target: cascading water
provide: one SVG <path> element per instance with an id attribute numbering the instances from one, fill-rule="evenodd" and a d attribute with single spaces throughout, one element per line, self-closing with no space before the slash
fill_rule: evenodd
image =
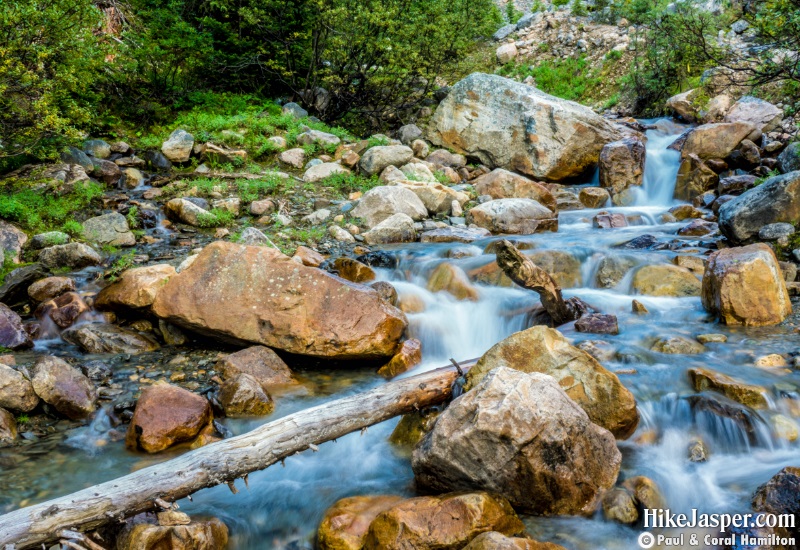
<path id="1" fill-rule="evenodd" d="M 637 225 L 611 231 L 592 228 L 593 210 L 561 212 L 559 232 L 513 237 L 530 253 L 560 254 L 559 268 L 572 283 L 563 286 L 566 296 L 578 296 L 600 311 L 618 316 L 621 333 L 616 336 L 582 334 L 569 324 L 559 329 L 576 343 L 591 340 L 613 351 L 604 363 L 636 396 L 642 419 L 634 436 L 619 444 L 623 452 L 622 478 L 640 475 L 651 477 L 662 490 L 669 508 L 676 512 L 748 512 L 753 491 L 786 465 L 800 465 L 800 449 L 790 435 L 778 436 L 776 417 L 792 418 L 800 408 L 797 394 L 800 378 L 795 371 L 754 368 L 754 357 L 771 353 L 787 354 L 800 347 L 800 337 L 787 325 L 757 329 L 734 329 L 710 323 L 698 297 L 677 298 L 635 295 L 632 276 L 640 266 L 671 263 L 677 249 L 702 258 L 707 251 L 700 241 L 675 235 L 683 223 L 661 223 L 661 215 L 672 205 L 678 154 L 666 148 L 685 128 L 659 119 L 647 133 L 647 160 L 643 186 L 633 206 L 608 208 L 639 221 Z M 249 490 L 242 487 L 235 496 L 225 486 L 204 490 L 180 504 L 184 512 L 219 516 L 230 526 L 232 550 L 311 548 L 312 537 L 325 509 L 339 499 L 350 495 L 385 493 L 413 496 L 413 476 L 406 450 L 396 448 L 386 441 L 397 419 L 324 445 L 318 451 L 287 458 L 285 465 L 249 475 Z M 504 286 L 493 255 L 483 252 L 495 237 L 467 245 L 454 243 L 404 245 L 396 250 L 400 262 L 395 269 L 378 269 L 378 278 L 391 282 L 408 308 L 409 334 L 422 342 L 424 362 L 407 375 L 448 364 L 450 356 L 460 361 L 477 357 L 506 336 L 529 326 L 528 312 L 539 303 L 536 294 L 510 285 Z M 73 434 L 60 446 L 51 487 L 37 482 L 37 493 L 30 493 L 31 480 L 46 474 L 41 463 L 22 460 L 0 479 L 0 510 L 74 490 L 171 456 L 144 457 L 125 452 L 119 444 L 103 444 L 113 433 L 102 418 Z M 608 522 L 601 515 L 591 518 L 524 518 L 530 533 L 539 540 L 551 540 L 571 550 L 627 550 L 635 547 L 639 530 Z M 310 369 L 302 373 L 314 392 L 279 397 L 273 415 L 257 420 L 223 420 L 234 433 L 242 433 L 262 423 L 317 404 L 382 384 L 371 369 L 335 371 Z M 772 397 L 766 408 L 752 412 L 712 392 L 697 395 L 689 384 L 687 369 L 698 365 L 768 389 Z M 475 300 L 457 300 L 446 292 L 431 292 L 427 287 L 429 275 L 441 262 L 449 262 L 472 276 L 478 294 Z M 668 355 L 651 351 L 651 343 L 660 336 L 691 337 L 710 332 L 725 334 L 727 343 L 710 343 L 696 355 Z M 647 233 L 663 246 L 645 250 L 620 248 L 623 243 Z M 706 463 L 690 462 L 688 446 L 699 437 L 709 450 Z M 634 297 L 646 306 L 650 314 L 641 317 L 630 312 Z M 622 265 L 617 276 L 609 265 Z"/>

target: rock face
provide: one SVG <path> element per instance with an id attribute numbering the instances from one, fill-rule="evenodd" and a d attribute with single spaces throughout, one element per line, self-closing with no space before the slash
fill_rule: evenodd
<path id="1" fill-rule="evenodd" d="M 89 353 L 125 353 L 134 354 L 157 350 L 160 346 L 155 340 L 138 332 L 111 324 L 97 323 L 92 323 L 70 328 L 61 334 L 63 339 L 80 347 Z"/>
<path id="2" fill-rule="evenodd" d="M 402 497 L 391 495 L 377 495 L 373 496 L 358 496 L 345 498 L 338 501 L 326 511 L 318 530 L 317 541 L 320 550 L 361 550 L 371 523 L 378 515 L 403 501 Z"/>
<path id="3" fill-rule="evenodd" d="M 426 435 L 413 452 L 412 465 L 418 485 L 436 491 L 482 489 L 503 495 L 516 507 L 538 515 L 592 514 L 603 492 L 614 485 L 620 467 L 621 457 L 612 434 L 591 422 L 585 412 L 561 390 L 554 378 L 538 373 L 525 373 L 500 366 L 487 374 L 476 387 L 452 402 L 439 417 L 432 431 Z"/>
<path id="4" fill-rule="evenodd" d="M 599 158 L 599 174 L 601 186 L 608 189 L 611 194 L 612 202 L 617 205 L 629 204 L 633 199 L 624 193 L 632 185 L 641 186 L 643 182 L 645 155 L 645 146 L 641 140 L 633 138 L 628 138 L 606 144 L 601 150 Z"/>
<path id="5" fill-rule="evenodd" d="M 699 296 L 701 291 L 701 281 L 687 268 L 674 265 L 662 264 L 644 266 L 634 274 L 633 287 L 638 293 L 651 296 L 669 296 L 680 297 Z"/>
<path id="6" fill-rule="evenodd" d="M 730 325 L 761 326 L 780 323 L 793 311 L 784 279 L 776 258 L 771 248 L 762 243 L 742 247 L 725 249 L 712 253 L 702 281 L 702 302 L 705 309 L 718 317 L 722 323 Z"/>
<path id="7" fill-rule="evenodd" d="M 191 266 L 170 279 L 158 294 L 152 308 L 156 315 L 176 325 L 227 341 L 261 344 L 295 353 L 320 357 L 361 358 L 391 357 L 395 352 L 407 322 L 403 313 L 383 301 L 375 290 L 365 286 L 346 282 L 321 270 L 300 265 L 273 248 L 245 246 L 219 241 L 206 246 Z"/>
<path id="8" fill-rule="evenodd" d="M 521 533 L 525 527 L 506 500 L 483 492 L 447 494 L 439 496 L 426 496 L 408 499 L 377 515 L 370 525 L 364 544 L 364 550 L 458 550 L 480 533 L 494 531 L 509 535 Z"/>
<path id="9" fill-rule="evenodd" d="M 800 142 L 793 142 L 787 146 L 784 150 L 778 157 L 778 168 L 784 173 L 796 171 L 800 171 Z"/>
<path id="10" fill-rule="evenodd" d="M 135 524 L 125 528 L 117 537 L 116 550 L 225 550 L 228 546 L 228 530 L 225 524 L 216 518 L 204 521 L 193 521 L 185 525 L 169 525 Z"/>
<path id="11" fill-rule="evenodd" d="M 159 383 L 144 389 L 137 403 L 126 437 L 126 446 L 132 450 L 141 450 L 151 453 L 163 451 L 173 445 L 194 439 L 212 419 L 211 407 L 207 399 L 182 388 L 167 384 Z"/>
<path id="12" fill-rule="evenodd" d="M 800 512 L 800 502 L 797 497 L 800 492 L 800 468 L 790 466 L 784 468 L 763 485 L 758 488 L 753 497 L 752 501 L 753 509 L 758 512 L 774 514 L 790 514 L 796 517 Z M 797 537 L 800 533 L 800 528 L 796 527 L 788 529 L 780 535 Z"/>
<path id="13" fill-rule="evenodd" d="M 415 220 L 420 220 L 427 217 L 428 212 L 425 206 L 413 191 L 401 186 L 379 186 L 370 190 L 359 200 L 358 204 L 352 211 L 352 216 L 363 218 L 370 229 L 374 227 L 391 216 L 400 213 L 405 214 Z"/>
<path id="14" fill-rule="evenodd" d="M 176 129 L 169 137 L 167 141 L 163 142 L 161 149 L 164 156 L 171 162 L 179 163 L 188 162 L 194 145 L 194 137 L 183 129 Z"/>
<path id="15" fill-rule="evenodd" d="M 390 146 L 378 146 L 368 149 L 361 158 L 359 165 L 362 171 L 371 175 L 378 174 L 384 170 L 387 166 L 401 166 L 411 161 L 414 156 L 411 148 L 405 145 L 392 145 Z"/>
<path id="16" fill-rule="evenodd" d="M 478 196 L 489 195 L 493 199 L 516 198 L 526 198 L 535 200 L 555 213 L 557 209 L 557 203 L 551 192 L 543 185 L 520 175 L 501 168 L 498 168 L 471 181 Z"/>
<path id="17" fill-rule="evenodd" d="M 266 392 L 274 389 L 298 384 L 291 371 L 284 361 L 272 350 L 264 346 L 252 346 L 229 355 L 218 362 L 216 368 L 224 379 L 231 379 L 241 374 L 246 374 L 255 378 Z"/>
<path id="18" fill-rule="evenodd" d="M 492 370 L 499 367 L 506 367 L 527 373 L 542 373 L 553 377 L 570 398 L 583 408 L 593 422 L 609 430 L 617 437 L 623 439 L 631 435 L 637 427 L 639 418 L 634 397 L 612 372 L 608 371 L 586 352 L 571 345 L 567 339 L 556 330 L 542 326 L 536 326 L 514 334 L 492 347 L 467 374 L 467 389 L 475 387 Z"/>
<path id="19" fill-rule="evenodd" d="M 744 96 L 734 103 L 724 118 L 724 122 L 742 122 L 751 124 L 763 133 L 772 131 L 779 125 L 783 116 L 783 110 L 768 102 L 752 96 Z"/>
<path id="20" fill-rule="evenodd" d="M 500 167 L 539 179 L 557 181 L 580 175 L 597 162 L 603 145 L 621 138 L 622 134 L 616 127 L 584 106 L 548 95 L 535 88 L 499 76 L 474 73 L 453 86 L 445 100 L 440 103 L 432 120 L 429 138 L 436 144 L 447 147 L 463 154 L 479 158 L 482 163 L 492 168 Z"/>
<path id="21" fill-rule="evenodd" d="M 0 346 L 14 350 L 33 347 L 33 343 L 29 335 L 23 328 L 21 318 L 12 310 L 2 303 L 0 303 Z"/>
<path id="22" fill-rule="evenodd" d="M 39 398 L 35 393 L 31 382 L 20 372 L 4 364 L 0 364 L 0 408 L 9 409 L 14 411 L 27 412 L 33 410 L 39 402 Z"/>
<path id="23" fill-rule="evenodd" d="M 176 274 L 175 268 L 167 264 L 159 264 L 126 270 L 117 281 L 102 289 L 95 299 L 95 307 L 102 309 L 126 308 L 137 309 L 147 308 L 152 305 L 159 290 L 167 283 L 170 278 Z"/>
<path id="24" fill-rule="evenodd" d="M 38 259 L 41 264 L 49 269 L 68 267 L 74 269 L 78 269 L 90 266 L 98 265 L 102 263 L 102 257 L 90 247 L 82 243 L 68 243 L 68 244 L 52 246 L 44 249 L 40 252 Z"/>
<path id="25" fill-rule="evenodd" d="M 746 138 L 756 129 L 753 125 L 745 122 L 735 122 L 731 123 L 714 123 L 701 125 L 690 131 L 681 149 L 683 159 L 693 153 L 702 159 L 724 159 Z"/>
<path id="26" fill-rule="evenodd" d="M 552 211 L 533 199 L 498 199 L 486 202 L 473 208 L 468 212 L 467 221 L 494 233 L 505 234 L 530 234 L 545 231 L 556 231 L 558 226 L 558 219 Z"/>
<path id="27" fill-rule="evenodd" d="M 59 413 L 73 420 L 80 420 L 92 414 L 95 410 L 96 393 L 91 381 L 78 370 L 59 358 L 52 356 L 44 356 L 37 360 L 32 369 L 33 376 L 31 381 L 34 391 L 44 401 L 55 408 Z"/>
<path id="28" fill-rule="evenodd" d="M 738 243 L 744 242 L 755 236 L 763 226 L 779 222 L 796 223 L 800 216 L 800 170 L 782 175 L 770 178 L 760 185 L 727 202 L 719 208 L 719 226 L 722 233 L 729 239 Z"/>

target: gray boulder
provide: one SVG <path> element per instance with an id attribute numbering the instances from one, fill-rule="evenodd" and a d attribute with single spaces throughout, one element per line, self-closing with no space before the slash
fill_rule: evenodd
<path id="1" fill-rule="evenodd" d="M 80 347 L 88 353 L 118 353 L 135 354 L 160 349 L 158 343 L 151 338 L 137 332 L 110 324 L 92 323 L 70 328 L 62 333 L 62 338 L 67 341 Z"/>
<path id="2" fill-rule="evenodd" d="M 298 104 L 294 102 L 290 102 L 285 104 L 282 108 L 282 114 L 286 115 L 290 115 L 297 119 L 304 118 L 308 116 L 308 111 L 304 109 Z"/>
<path id="3" fill-rule="evenodd" d="M 395 214 L 402 213 L 417 221 L 427 217 L 428 211 L 419 197 L 412 191 L 402 186 L 379 186 L 370 190 L 359 200 L 358 204 L 351 212 L 352 216 L 364 219 L 368 227 L 372 228 L 391 216 Z"/>
<path id="4" fill-rule="evenodd" d="M 52 246 L 41 250 L 38 259 L 41 264 L 48 269 L 65 268 L 79 269 L 90 266 L 100 265 L 102 262 L 102 258 L 97 252 L 87 245 L 82 243 L 68 243 L 68 244 Z"/>
<path id="5" fill-rule="evenodd" d="M 368 174 L 372 175 L 380 173 L 389 166 L 401 166 L 406 164 L 414 158 L 413 150 L 409 147 L 405 145 L 394 145 L 392 146 L 379 146 L 373 147 L 367 150 L 362 157 L 359 164 L 361 170 Z"/>
<path id="6" fill-rule="evenodd" d="M 103 140 L 97 139 L 84 141 L 83 151 L 87 154 L 98 159 L 108 159 L 111 154 L 111 146 Z"/>
<path id="7" fill-rule="evenodd" d="M 423 137 L 423 131 L 415 124 L 408 124 L 399 128 L 397 132 L 397 136 L 401 143 L 405 145 L 410 146 L 414 141 Z"/>
<path id="8" fill-rule="evenodd" d="M 488 201 L 473 208 L 467 213 L 467 222 L 478 226 L 498 234 L 530 234 L 545 231 L 557 231 L 558 223 L 557 215 L 536 200 L 523 198 L 509 198 Z"/>
<path id="9" fill-rule="evenodd" d="M 194 137 L 189 133 L 181 129 L 176 129 L 162 145 L 161 151 L 168 160 L 175 163 L 183 163 L 189 160 L 194 144 Z"/>
<path id="10" fill-rule="evenodd" d="M 114 212 L 86 220 L 83 224 L 83 236 L 87 241 L 103 245 L 118 246 L 122 246 L 126 247 L 135 245 L 136 239 L 129 227 L 126 217 L 119 213 Z"/>
<path id="11" fill-rule="evenodd" d="M 774 105 L 761 99 L 751 96 L 744 96 L 737 101 L 730 109 L 724 119 L 724 122 L 741 122 L 750 123 L 763 133 L 772 131 L 779 125 L 783 117 L 783 111 Z"/>
<path id="12" fill-rule="evenodd" d="M 786 173 L 800 170 L 800 142 L 793 142 L 787 146 L 784 150 L 778 157 L 778 167 L 782 173 Z"/>
<path id="13" fill-rule="evenodd" d="M 794 224 L 800 219 L 800 170 L 770 178 L 762 184 L 723 204 L 719 209 L 719 227 L 724 236 L 736 243 L 742 243 L 757 235 L 763 226 L 780 222 Z"/>

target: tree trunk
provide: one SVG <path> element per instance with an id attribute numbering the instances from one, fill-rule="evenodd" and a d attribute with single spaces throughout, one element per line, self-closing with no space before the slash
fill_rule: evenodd
<path id="1" fill-rule="evenodd" d="M 546 271 L 539 267 L 529 258 L 524 255 L 508 240 L 503 240 L 496 244 L 496 261 L 500 268 L 517 284 L 527 289 L 535 291 L 539 294 L 542 305 L 550 316 L 554 326 L 558 326 L 576 320 L 592 308 L 576 297 L 565 300 L 562 295 L 560 286 L 556 282 Z"/>
<path id="2" fill-rule="evenodd" d="M 204 488 L 235 480 L 255 471 L 264 469 L 294 454 L 308 450 L 317 451 L 316 445 L 381 422 L 390 418 L 447 401 L 451 397 L 452 387 L 460 375 L 453 367 L 445 367 L 430 372 L 384 384 L 366 392 L 333 401 L 283 417 L 244 434 L 191 451 L 179 457 L 50 501 L 20 509 L 0 517 L 0 549 L 19 549 L 35 547 L 57 539 L 65 530 L 87 531 L 157 507 L 156 499 L 173 502 Z M 465 370 L 475 364 L 473 360 L 464 364 Z"/>

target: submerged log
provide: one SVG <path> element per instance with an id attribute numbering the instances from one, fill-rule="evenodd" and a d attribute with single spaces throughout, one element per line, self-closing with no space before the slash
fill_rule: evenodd
<path id="1" fill-rule="evenodd" d="M 50 501 L 20 509 L 0 517 L 0 548 L 20 550 L 55 541 L 65 532 L 86 531 L 159 507 L 159 502 L 174 502 L 204 488 L 235 481 L 251 472 L 264 469 L 290 456 L 307 450 L 316 451 L 317 445 L 366 428 L 396 416 L 442 403 L 450 399 L 454 388 L 462 376 L 451 366 L 385 384 L 366 392 L 333 401 L 283 417 L 244 434 L 191 451 L 179 457 Z M 473 360 L 460 365 L 465 370 L 476 364 Z"/>
<path id="2" fill-rule="evenodd" d="M 586 303 L 576 297 L 565 300 L 562 295 L 561 288 L 553 278 L 543 269 L 539 267 L 529 258 L 524 255 L 509 240 L 502 240 L 496 244 L 496 260 L 498 265 L 512 281 L 522 287 L 533 291 L 539 294 L 541 303 L 550 317 L 554 326 L 559 326 L 576 320 L 592 309 Z"/>

